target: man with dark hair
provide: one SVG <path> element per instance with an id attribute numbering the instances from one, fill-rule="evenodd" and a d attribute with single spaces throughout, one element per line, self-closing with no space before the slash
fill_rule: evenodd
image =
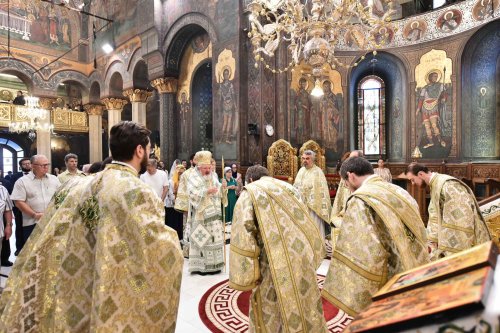
<path id="1" fill-rule="evenodd" d="M 412 163 L 407 167 L 406 174 L 407 178 L 414 184 L 422 188 L 430 187 L 430 203 L 428 208 L 429 218 L 427 226 L 427 236 L 431 253 L 431 260 L 435 260 L 467 249 L 485 242 L 491 239 L 489 232 L 472 190 L 463 182 L 451 176 L 432 172 L 424 165 L 419 163 Z"/>
<path id="2" fill-rule="evenodd" d="M 66 155 L 64 159 L 66 167 L 66 171 L 63 172 L 57 176 L 62 185 L 63 184 L 69 180 L 75 177 L 84 177 L 85 175 L 82 171 L 78 170 L 77 165 L 78 167 L 78 157 L 76 154 L 70 153 Z"/>
<path id="3" fill-rule="evenodd" d="M 24 106 L 26 103 L 25 98 L 22 91 L 17 91 L 17 95 L 14 99 L 12 103 L 15 105 L 20 105 Z"/>
<path id="4" fill-rule="evenodd" d="M 142 125 L 129 121 L 123 121 L 113 126 L 110 131 L 110 149 L 114 159 L 103 171 L 92 177 L 86 177 L 74 183 L 70 181 L 61 187 L 65 190 L 56 193 L 46 213 L 16 262 L 0 300 L 0 327 L 7 332 L 31 331 L 36 332 L 105 332 L 174 332 L 178 306 L 183 261 L 176 232 L 165 225 L 163 203 L 152 190 L 138 178 L 138 172 L 146 167 L 150 149 L 149 130 Z"/>
<path id="5" fill-rule="evenodd" d="M 323 297 L 353 317 L 371 303 L 371 296 L 395 274 L 408 270 L 428 262 L 425 227 L 420 217 L 417 203 L 408 192 L 396 185 L 386 182 L 374 173 L 371 163 L 362 157 L 352 157 L 343 162 L 340 173 L 352 193 L 347 202 L 342 224 L 322 293 Z"/>
<path id="6" fill-rule="evenodd" d="M 341 226 L 343 214 L 347 200 L 351 192 L 350 191 L 343 178 L 341 178 L 334 201 L 330 215 L 330 221 L 333 226 L 337 228 Z M 362 150 L 355 150 L 351 151 L 346 159 L 352 157 L 364 157 Z M 332 229 L 333 232 L 336 229 Z M 340 172 L 340 170 L 337 171 Z"/>
<path id="7" fill-rule="evenodd" d="M 322 302 L 316 279 L 316 271 L 324 257 L 324 243 L 315 223 L 310 217 L 308 208 L 301 200 L 301 196 L 297 189 L 285 182 L 269 177 L 267 169 L 261 166 L 251 166 L 246 173 L 246 184 L 236 204 L 233 217 L 229 276 L 229 286 L 240 291 L 252 290 L 250 305 L 250 332 L 292 332 L 305 332 L 326 333 L 327 331 L 322 309 Z"/>

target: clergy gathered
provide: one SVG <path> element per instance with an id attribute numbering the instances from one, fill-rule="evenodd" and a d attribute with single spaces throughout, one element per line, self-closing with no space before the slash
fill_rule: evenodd
<path id="1" fill-rule="evenodd" d="M 75 171 L 55 186 L 45 207 L 31 208 L 28 181 L 59 182 L 35 169 L 16 183 L 12 198 L 27 219 L 34 218 L 34 224 L 14 265 L 0 299 L 0 332 L 175 332 L 184 265 L 188 265 L 187 274 L 202 276 L 219 274 L 228 267 L 230 289 L 251 292 L 249 303 L 249 332 L 327 332 L 322 299 L 353 317 L 364 310 L 371 302 L 371 297 L 394 275 L 486 242 L 491 238 L 473 193 L 467 185 L 454 177 L 433 172 L 421 163 L 409 163 L 405 174 L 408 181 L 417 186 L 430 188 L 429 222 L 426 229 L 415 200 L 407 191 L 383 178 L 359 150 L 346 155 L 339 169 L 341 180 L 332 208 L 325 173 L 316 164 L 316 153 L 306 149 L 301 156 L 302 165 L 293 184 L 272 177 L 265 167 L 257 165 L 248 168 L 243 179 L 236 167 L 222 168 L 226 174 L 218 178 L 211 151 L 200 151 L 191 156 L 189 169 L 177 161 L 172 165 L 170 182 L 167 171 L 152 168 L 150 132 L 144 125 L 124 120 L 110 129 L 110 150 L 112 158 L 98 172 L 85 175 Z M 318 286 L 315 273 L 324 260 L 330 263 L 322 291 Z M 227 214 L 228 192 L 238 189 L 238 197 L 233 211 Z M 226 254 L 226 215 L 231 215 L 230 247 Z M 43 156 L 35 156 L 33 165 L 43 164 Z M 171 219 L 179 218 L 181 226 L 173 226 Z M 165 214 L 173 207 L 177 215 Z M 147 177 L 157 177 L 148 182 Z M 68 161 L 77 157 L 70 155 Z"/>

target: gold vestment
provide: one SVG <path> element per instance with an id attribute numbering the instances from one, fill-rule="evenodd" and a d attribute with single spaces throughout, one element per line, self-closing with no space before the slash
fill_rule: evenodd
<path id="1" fill-rule="evenodd" d="M 164 225 L 164 205 L 150 187 L 140 181 L 135 170 L 127 166 L 110 163 L 105 170 L 91 177 L 83 177 L 77 182 L 69 181 L 55 194 L 44 215 L 33 232 L 15 263 L 0 301 L 0 332 L 12 332 L 175 332 L 183 260 L 176 231 Z"/>
<path id="2" fill-rule="evenodd" d="M 331 206 L 328 185 L 326 178 L 322 170 L 318 166 L 314 165 L 309 169 L 302 167 L 295 178 L 294 187 L 298 189 L 307 207 L 319 216 L 325 223 L 329 224 Z"/>
<path id="3" fill-rule="evenodd" d="M 327 332 L 322 309 L 322 302 L 316 280 L 316 270 L 321 263 L 324 256 L 323 241 L 316 225 L 311 219 L 307 208 L 301 201 L 299 192 L 290 184 L 268 177 L 263 177 L 259 180 L 247 185 L 240 195 L 235 207 L 232 231 L 229 278 L 231 287 L 238 290 L 253 290 L 250 302 L 250 332 L 264 333 L 277 332 L 305 332 L 316 333 Z"/>
<path id="4" fill-rule="evenodd" d="M 345 179 L 341 179 L 339 183 L 332 207 L 330 217 L 330 223 L 334 225 L 336 228 L 340 228 L 347 201 L 351 193 L 344 180 Z"/>
<path id="5" fill-rule="evenodd" d="M 378 176 L 373 176 L 365 181 L 350 197 L 347 204 L 340 232 L 322 292 L 323 297 L 353 317 L 371 303 L 371 296 L 395 274 L 418 266 L 427 263 L 429 259 L 427 251 L 425 227 L 420 217 L 416 201 L 404 190 L 398 186 L 385 182 Z"/>
<path id="6" fill-rule="evenodd" d="M 481 213 L 473 192 L 469 187 L 459 180 L 451 176 L 437 173 L 432 178 L 430 184 L 431 201 L 428 208 L 429 216 L 429 221 L 427 227 L 427 233 L 428 239 L 431 249 L 431 259 L 434 260 L 450 255 L 483 243 L 491 239 L 486 223 Z"/>

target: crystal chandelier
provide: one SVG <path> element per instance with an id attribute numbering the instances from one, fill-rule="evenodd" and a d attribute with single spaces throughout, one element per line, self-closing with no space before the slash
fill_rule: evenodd
<path id="1" fill-rule="evenodd" d="M 303 61 L 312 67 L 312 73 L 316 80 L 322 75 L 324 65 L 329 64 L 333 70 L 337 67 L 351 67 L 347 64 L 343 64 L 335 56 L 335 49 L 337 45 L 341 44 L 346 33 L 353 30 L 367 32 L 368 37 L 363 47 L 363 51 L 376 53 L 376 49 L 381 47 L 381 41 L 386 40 L 389 29 L 382 29 L 390 25 L 391 17 L 395 12 L 392 0 L 253 0 L 248 6 L 251 29 L 248 35 L 252 42 L 256 68 L 261 61 L 272 73 L 281 73 L 289 70 Z M 274 68 L 266 62 L 266 58 L 273 57 L 281 42 L 287 43 L 291 56 L 291 60 L 285 68 Z M 382 30 L 386 36 L 379 36 Z"/>
<path id="2" fill-rule="evenodd" d="M 41 123 L 41 120 L 45 120 L 49 113 L 49 111 L 39 108 L 38 103 L 39 99 L 36 97 L 29 96 L 31 97 L 26 97 L 26 106 L 16 106 L 16 118 L 22 121 L 12 122 L 9 125 L 9 132 L 18 133 L 28 132 L 29 139 L 33 141 L 36 137 L 36 131 L 42 131 L 53 132 L 53 125 L 46 123 Z"/>

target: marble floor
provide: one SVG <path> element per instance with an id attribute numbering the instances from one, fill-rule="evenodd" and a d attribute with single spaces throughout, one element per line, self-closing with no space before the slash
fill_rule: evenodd
<path id="1" fill-rule="evenodd" d="M 196 274 L 190 274 L 188 271 L 188 260 L 185 259 L 183 270 L 183 275 L 181 287 L 181 295 L 177 320 L 176 333 L 205 333 L 210 332 L 202 322 L 198 314 L 198 305 L 204 293 L 211 287 L 217 283 L 227 279 L 229 275 L 227 269 L 216 275 L 201 276 Z M 326 275 L 330 261 L 325 259 L 316 273 Z M 15 240 L 13 236 L 11 240 L 11 245 L 12 253 L 10 259 L 13 263 L 15 260 L 14 252 L 15 250 Z M 3 275 L 9 275 L 12 267 L 1 267 L 0 273 Z M 6 278 L 2 276 L 0 282 L 0 286 L 4 287 L 6 282 Z M 229 261 L 229 245 L 226 245 L 226 251 Z"/>

